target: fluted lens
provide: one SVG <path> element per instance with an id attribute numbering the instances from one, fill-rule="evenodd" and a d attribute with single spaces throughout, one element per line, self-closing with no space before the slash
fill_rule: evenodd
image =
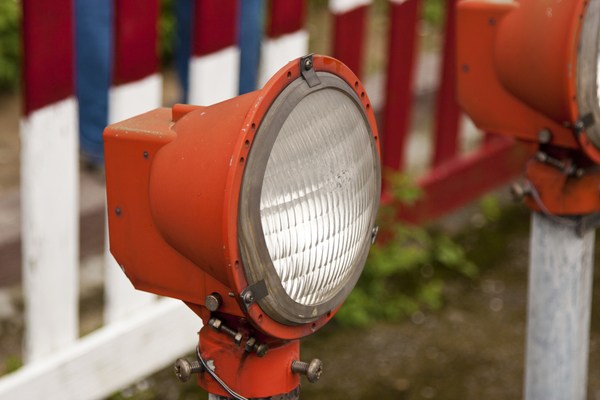
<path id="1" fill-rule="evenodd" d="M 310 306 L 329 301 L 346 285 L 353 268 L 363 268 L 355 262 L 366 242 L 371 240 L 371 220 L 378 197 L 377 162 L 368 125 L 356 103 L 340 90 L 329 89 L 316 91 L 303 98 L 287 117 L 277 137 L 268 160 L 260 200 L 261 222 L 269 254 L 285 291 L 295 302 Z"/>

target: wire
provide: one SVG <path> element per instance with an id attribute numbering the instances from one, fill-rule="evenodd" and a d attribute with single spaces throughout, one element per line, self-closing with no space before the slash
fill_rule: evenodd
<path id="1" fill-rule="evenodd" d="M 577 228 L 579 225 L 579 223 L 573 220 L 556 215 L 549 211 L 543 202 L 539 193 L 533 184 L 528 180 L 526 180 L 526 184 L 535 202 L 539 207 L 543 214 L 547 216 L 550 219 L 559 224 L 573 228 Z"/>
<path id="2" fill-rule="evenodd" d="M 200 353 L 198 346 L 196 349 L 196 354 L 199 361 L 203 367 L 206 372 L 218 383 L 222 386 L 225 391 L 236 400 L 248 400 L 247 398 L 240 395 L 234 391 L 220 378 L 216 374 L 208 365 L 202 357 Z"/>

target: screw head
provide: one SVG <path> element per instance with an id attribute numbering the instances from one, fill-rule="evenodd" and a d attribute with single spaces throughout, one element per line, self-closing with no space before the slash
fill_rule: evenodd
<path id="1" fill-rule="evenodd" d="M 312 60 L 310 58 L 306 58 L 304 62 L 304 69 L 306 70 L 310 70 L 313 66 Z"/>
<path id="2" fill-rule="evenodd" d="M 248 305 L 252 303 L 254 300 L 254 296 L 252 292 L 253 291 L 249 291 L 245 293 L 243 298 L 244 302 Z"/>
<path id="3" fill-rule="evenodd" d="M 309 364 L 306 376 L 307 376 L 309 382 L 314 383 L 318 381 L 323 371 L 323 364 L 321 360 L 317 359 L 313 359 Z"/>
<path id="4" fill-rule="evenodd" d="M 542 130 L 538 132 L 538 139 L 541 144 L 545 144 L 550 143 L 550 142 L 552 139 L 552 132 L 548 129 L 542 129 Z"/>
<path id="5" fill-rule="evenodd" d="M 209 311 L 213 312 L 217 311 L 220 307 L 222 302 L 222 300 L 221 296 L 217 293 L 213 293 L 209 295 L 208 295 L 205 300 L 205 305 L 209 310 Z"/>
<path id="6" fill-rule="evenodd" d="M 122 214 L 122 211 L 120 207 L 116 207 L 115 209 L 115 213 L 118 217 L 119 216 Z"/>
<path id="7" fill-rule="evenodd" d="M 180 358 L 175 361 L 174 367 L 174 372 L 177 378 L 182 382 L 187 382 L 191 375 L 192 371 L 192 367 L 189 361 L 185 359 Z"/>

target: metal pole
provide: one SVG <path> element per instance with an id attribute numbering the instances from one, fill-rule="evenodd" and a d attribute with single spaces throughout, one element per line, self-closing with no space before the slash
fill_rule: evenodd
<path id="1" fill-rule="evenodd" d="M 528 313 L 528 326 L 526 352 L 525 400 L 582 400 L 586 399 L 589 332 L 593 268 L 594 231 L 590 230 L 581 237 L 576 234 L 575 225 L 563 224 L 540 213 L 534 213 L 532 217 L 532 229 L 530 247 L 530 259 Z"/>

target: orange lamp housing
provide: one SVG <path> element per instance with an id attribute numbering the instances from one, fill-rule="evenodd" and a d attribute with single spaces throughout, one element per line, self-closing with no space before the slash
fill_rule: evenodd
<path id="1" fill-rule="evenodd" d="M 372 108 L 360 80 L 341 62 L 325 56 L 311 55 L 291 62 L 275 74 L 262 89 L 207 107 L 183 105 L 159 109 L 107 127 L 104 133 L 108 208 L 111 251 L 135 288 L 182 300 L 204 320 L 199 351 L 207 360 L 220 351 L 228 366 L 216 365 L 232 388 L 254 398 L 286 393 L 298 386 L 298 379 L 285 374 L 271 377 L 270 388 L 255 381 L 259 357 L 288 365 L 297 354 L 298 346 L 289 341 L 314 333 L 334 315 L 358 280 L 376 231 L 375 222 L 381 182 L 378 135 Z M 238 334 L 236 352 L 217 350 L 226 336 L 217 331 L 221 322 Z M 201 375 L 200 384 L 212 393 L 227 395 L 210 376 Z M 255 351 L 259 342 L 268 345 L 269 352 Z M 242 368 L 244 363 L 254 368 Z"/>
<path id="2" fill-rule="evenodd" d="M 540 150 L 552 157 L 539 156 L 541 163 L 577 170 L 579 175 L 588 167 L 600 163 L 600 78 L 599 74 L 600 36 L 600 2 L 586 0 L 552 1 L 525 0 L 506 2 L 498 2 L 475 0 L 462 0 L 457 7 L 457 50 L 458 102 L 479 128 L 540 145 Z M 556 214 L 577 214 L 600 210 L 600 196 L 589 197 L 586 203 L 577 205 L 562 198 L 561 192 L 588 191 L 588 182 L 583 186 L 577 178 L 565 182 L 565 173 L 554 178 L 554 190 L 548 186 L 548 177 L 536 166 L 529 176 L 545 206 L 538 204 L 534 208 L 546 208 Z"/>

